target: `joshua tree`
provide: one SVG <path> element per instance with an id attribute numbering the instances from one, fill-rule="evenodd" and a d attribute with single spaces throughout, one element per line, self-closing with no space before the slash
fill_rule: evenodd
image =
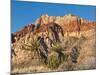
<path id="1" fill-rule="evenodd" d="M 38 38 L 41 38 L 39 37 L 38 37 L 32 41 L 31 42 L 27 44 L 23 44 L 22 48 L 25 50 L 32 51 L 40 57 L 41 57 L 41 60 L 42 58 L 45 63 L 47 59 L 47 55 L 46 57 L 44 53 L 43 51 L 44 51 L 42 47 L 40 41 L 42 40 Z"/>
<path id="2" fill-rule="evenodd" d="M 60 61 L 60 62 L 64 59 L 64 55 L 62 51 L 64 50 L 61 46 L 59 42 L 55 42 L 53 48 L 52 46 L 52 50 L 56 52 L 57 54 L 58 52 L 58 58 Z"/>

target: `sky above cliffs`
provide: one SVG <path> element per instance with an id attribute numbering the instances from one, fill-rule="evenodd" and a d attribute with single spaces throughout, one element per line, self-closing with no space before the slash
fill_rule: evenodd
<path id="1" fill-rule="evenodd" d="M 35 22 L 37 18 L 38 18 L 42 15 L 44 14 L 48 14 L 50 16 L 65 16 L 63 15 L 68 14 L 70 13 L 83 18 L 91 21 L 96 21 L 96 7 L 94 6 L 78 5 L 66 4 L 62 4 L 46 3 L 30 2 L 17 1 L 13 0 L 12 0 L 11 7 L 11 32 L 15 32 L 23 28 L 24 26 Z"/>

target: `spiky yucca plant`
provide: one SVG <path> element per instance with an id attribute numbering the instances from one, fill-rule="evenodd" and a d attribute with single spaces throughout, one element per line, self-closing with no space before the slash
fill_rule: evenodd
<path id="1" fill-rule="evenodd" d="M 30 42 L 26 43 L 28 44 L 23 44 L 22 48 L 25 50 L 34 52 L 35 56 L 41 57 L 39 59 L 44 65 L 46 63 L 47 59 L 48 58 L 44 55 L 42 45 L 41 47 L 40 40 L 42 39 L 38 39 L 41 37 L 35 36 L 38 37 L 34 39 L 33 37 L 34 40 Z"/>
<path id="2" fill-rule="evenodd" d="M 33 51 L 37 52 L 38 54 L 40 50 L 40 45 L 38 40 L 33 40 L 35 41 L 32 41 L 27 44 L 23 44 L 22 48 L 26 50 Z"/>
<path id="3" fill-rule="evenodd" d="M 61 46 L 59 42 L 55 42 L 52 48 L 51 47 L 52 52 L 53 50 L 55 54 L 56 52 L 56 54 L 49 57 L 47 66 L 52 69 L 58 68 L 60 64 L 64 61 L 65 57 L 65 56 L 62 51 L 64 50 Z"/>
<path id="4" fill-rule="evenodd" d="M 51 69 L 55 69 L 59 67 L 60 63 L 61 65 L 59 58 L 58 60 L 58 56 L 54 55 L 53 55 L 51 56 L 50 56 L 48 60 L 47 67 Z"/>

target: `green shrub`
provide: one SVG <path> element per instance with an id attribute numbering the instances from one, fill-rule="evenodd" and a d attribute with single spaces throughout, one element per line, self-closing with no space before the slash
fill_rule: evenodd
<path id="1" fill-rule="evenodd" d="M 52 55 L 51 57 L 50 55 L 50 59 L 49 57 L 47 64 L 48 68 L 53 69 L 54 69 L 58 68 L 61 63 L 60 62 L 57 56 Z"/>
<path id="2" fill-rule="evenodd" d="M 55 42 L 52 48 L 50 49 L 53 51 L 58 53 L 64 51 L 64 50 L 61 46 L 59 42 Z"/>
<path id="3" fill-rule="evenodd" d="M 35 52 L 36 53 L 39 55 L 41 48 L 40 44 L 38 40 L 33 40 L 35 41 L 32 41 L 26 44 L 23 44 L 22 49 Z"/>
<path id="4" fill-rule="evenodd" d="M 64 50 L 61 46 L 59 42 L 55 42 L 52 48 L 51 49 L 52 53 L 54 50 L 54 54 L 48 58 L 48 61 L 47 66 L 51 69 L 53 69 L 58 68 L 61 63 L 65 60 L 65 56 L 63 52 Z"/>
<path id="5" fill-rule="evenodd" d="M 39 41 L 37 36 L 37 39 L 33 40 L 35 41 L 28 42 L 28 44 L 23 44 L 22 49 L 29 51 L 32 51 L 34 53 L 34 57 L 39 57 L 36 59 L 39 59 L 39 62 L 44 63 L 42 64 L 46 63 L 47 58 L 45 57 L 42 51 L 44 51 L 42 49 L 44 48 L 41 47 L 40 40 Z"/>

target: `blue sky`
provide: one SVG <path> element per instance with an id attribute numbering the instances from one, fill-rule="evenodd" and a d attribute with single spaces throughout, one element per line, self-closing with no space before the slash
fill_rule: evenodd
<path id="1" fill-rule="evenodd" d="M 30 2 L 17 1 L 13 0 L 12 0 L 11 7 L 11 32 L 15 32 L 19 30 L 25 26 L 26 25 L 31 24 L 29 23 L 34 23 L 37 18 L 44 14 L 47 14 L 51 16 L 65 16 L 63 15 L 68 14 L 70 13 L 75 15 L 86 19 L 92 21 L 96 21 L 96 14 L 95 10 L 96 12 L 96 8 L 95 6 L 83 5 L 78 5 L 66 4 L 62 4 L 46 3 Z"/>

